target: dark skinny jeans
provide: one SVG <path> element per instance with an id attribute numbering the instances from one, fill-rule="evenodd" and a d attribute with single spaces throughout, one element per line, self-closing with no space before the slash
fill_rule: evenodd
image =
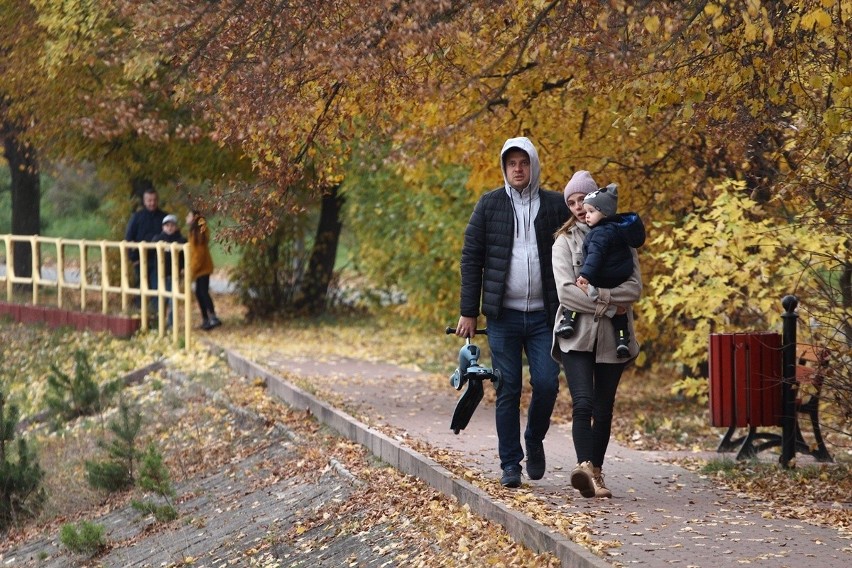
<path id="1" fill-rule="evenodd" d="M 209 293 L 209 284 L 210 276 L 207 275 L 196 277 L 195 284 L 195 289 L 196 297 L 201 313 L 203 320 L 206 321 L 215 314 L 215 309 L 213 301 Z"/>
<path id="2" fill-rule="evenodd" d="M 562 352 L 561 356 L 573 404 L 572 435 L 578 464 L 589 460 L 594 467 L 602 467 L 610 438 L 613 413 L 616 393 L 625 364 L 621 363 L 610 364 L 604 363 L 595 363 L 595 353 L 573 351 L 568 353 Z"/>

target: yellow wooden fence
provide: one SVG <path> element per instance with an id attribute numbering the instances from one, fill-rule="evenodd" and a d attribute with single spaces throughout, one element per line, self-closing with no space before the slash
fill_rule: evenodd
<path id="1" fill-rule="evenodd" d="M 149 316 L 147 306 L 150 298 L 157 298 L 157 328 L 160 338 L 166 335 L 167 302 L 172 301 L 172 322 L 171 331 L 173 342 L 178 344 L 182 328 L 185 348 L 189 347 L 191 339 L 191 314 L 192 296 L 190 267 L 190 250 L 188 245 L 173 243 L 140 243 L 124 241 L 95 241 L 5 234 L 0 236 L 4 244 L 6 273 L 0 276 L 0 283 L 5 282 L 6 302 L 14 302 L 14 284 L 28 285 L 32 291 L 32 304 L 38 306 L 53 300 L 44 292 L 54 289 L 57 308 L 86 310 L 92 294 L 100 299 L 102 314 L 109 314 L 111 309 L 110 298 L 120 297 L 120 312 L 125 315 L 131 314 L 130 303 L 133 298 L 140 298 L 141 330 L 149 329 Z M 16 276 L 14 269 L 14 243 L 29 243 L 32 260 L 31 276 Z M 148 250 L 156 250 L 158 282 L 156 289 L 150 289 L 148 279 Z M 130 258 L 130 251 L 138 251 L 140 279 L 138 283 L 133 283 L 133 264 Z M 171 252 L 171 275 L 170 290 L 166 288 L 165 267 L 166 252 Z M 69 306 L 68 291 L 79 291 L 79 306 Z M 180 274 L 179 257 L 182 253 L 186 269 Z M 66 271 L 79 273 L 79 279 L 67 278 Z M 55 276 L 50 278 L 51 264 L 55 264 Z M 118 277 L 110 277 L 115 271 L 118 262 Z"/>

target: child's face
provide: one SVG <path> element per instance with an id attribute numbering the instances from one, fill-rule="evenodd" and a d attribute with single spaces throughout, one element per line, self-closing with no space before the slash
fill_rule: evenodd
<path id="1" fill-rule="evenodd" d="M 167 234 L 171 235 L 175 233 L 177 229 L 177 224 L 172 222 L 168 222 L 168 223 L 163 224 L 163 231 Z"/>
<path id="2" fill-rule="evenodd" d="M 591 227 L 593 227 L 601 221 L 605 217 L 602 212 L 598 210 L 590 204 L 584 204 L 583 206 L 586 212 L 585 219 L 585 223 Z"/>

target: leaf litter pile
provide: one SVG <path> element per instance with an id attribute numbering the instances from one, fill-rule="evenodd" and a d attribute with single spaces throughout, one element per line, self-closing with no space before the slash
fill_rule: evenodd
<path id="1" fill-rule="evenodd" d="M 654 451 L 730 490 L 732 494 L 752 500 L 766 518 L 787 518 L 839 529 L 852 535 L 852 478 L 849 474 L 852 452 L 848 438 L 829 431 L 826 436 L 837 464 L 802 464 L 789 471 L 777 466 L 777 454 L 764 452 L 759 461 L 738 462 L 715 452 L 723 431 L 711 427 L 707 405 L 671 395 L 670 386 L 678 377 L 662 377 L 631 368 L 625 374 L 620 385 L 612 434 L 617 443 L 632 449 Z M 249 359 L 261 361 L 270 354 L 318 358 L 343 356 L 434 372 L 436 377 L 424 387 L 446 390 L 449 371 L 457 365 L 458 337 L 445 338 L 442 330 L 416 329 L 400 325 L 395 319 L 376 318 L 329 319 L 321 325 L 308 321 L 291 321 L 237 329 L 223 329 L 216 339 L 217 343 L 234 348 Z M 533 492 L 501 490 L 491 477 L 460 467 L 451 452 L 429 448 L 407 440 L 417 450 L 514 508 L 563 533 L 597 553 L 620 545 L 616 542 L 599 541 L 589 537 L 585 518 L 561 518 Z M 553 415 L 553 423 L 570 421 L 571 406 L 567 388 L 561 388 Z M 296 383 L 334 404 L 340 403 L 326 392 L 316 391 L 311 383 Z M 529 388 L 525 384 L 522 407 L 528 404 Z M 485 398 L 493 402 L 493 389 L 485 389 Z M 485 351 L 488 342 L 476 340 Z M 384 433 L 392 436 L 399 433 L 389 430 Z"/>
<path id="2" fill-rule="evenodd" d="M 79 565 L 128 565 L 137 553 L 153 566 L 209 566 L 246 565 L 267 567 L 305 565 L 329 558 L 340 565 L 364 565 L 367 561 L 396 566 L 559 566 L 557 558 L 536 554 L 516 543 L 502 527 L 479 517 L 458 502 L 376 460 L 365 448 L 331 434 L 308 414 L 287 407 L 268 395 L 264 384 L 235 375 L 222 359 L 201 346 L 184 352 L 150 335 L 141 335 L 128 342 L 98 334 L 66 333 L 0 322 L 0 338 L 4 343 L 2 387 L 27 419 L 43 410 L 46 378 L 52 364 L 70 374 L 76 349 L 88 352 L 98 382 L 107 382 L 160 359 L 166 362 L 165 368 L 151 373 L 140 383 L 126 386 L 121 396 L 135 403 L 143 416 L 142 441 L 158 446 L 177 490 L 178 520 L 163 525 L 130 510 L 129 500 L 140 497 L 140 489 L 109 495 L 87 486 L 84 462 L 99 457 L 98 438 L 106 435 L 106 425 L 116 415 L 115 407 L 98 416 L 78 418 L 56 432 L 34 419 L 22 433 L 37 446 L 47 498 L 38 515 L 12 526 L 0 544 L 0 565 L 66 566 L 70 554 L 57 543 L 61 525 L 85 520 L 109 525 L 106 547 L 91 559 L 77 558 Z M 275 518 L 259 527 L 250 521 L 260 515 L 258 499 L 246 504 L 247 495 L 276 493 L 297 483 L 341 487 L 326 500 L 299 505 L 284 500 L 272 506 Z M 235 517 L 242 511 L 252 512 L 234 536 L 204 539 L 203 552 L 189 548 L 186 530 L 212 533 L 219 518 Z M 213 500 L 212 479 L 226 478 L 230 492 Z M 276 436 L 273 432 L 283 428 L 288 436 Z"/>

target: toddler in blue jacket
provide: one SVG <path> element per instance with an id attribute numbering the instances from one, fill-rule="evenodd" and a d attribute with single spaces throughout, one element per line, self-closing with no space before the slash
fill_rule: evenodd
<path id="1" fill-rule="evenodd" d="M 645 227 L 637 213 L 616 213 L 618 196 L 616 184 L 611 184 L 587 195 L 583 202 L 586 213 L 585 221 L 591 229 L 586 236 L 583 243 L 583 265 L 576 285 L 583 287 L 588 286 L 589 297 L 597 298 L 597 288 L 613 288 L 625 282 L 633 274 L 634 267 L 632 249 L 642 246 L 645 241 Z M 629 338 L 627 314 L 616 314 L 611 317 L 616 334 L 617 355 L 620 359 L 629 357 Z M 568 338 L 573 335 L 578 313 L 573 311 L 560 322 L 554 333 L 559 337 Z"/>

